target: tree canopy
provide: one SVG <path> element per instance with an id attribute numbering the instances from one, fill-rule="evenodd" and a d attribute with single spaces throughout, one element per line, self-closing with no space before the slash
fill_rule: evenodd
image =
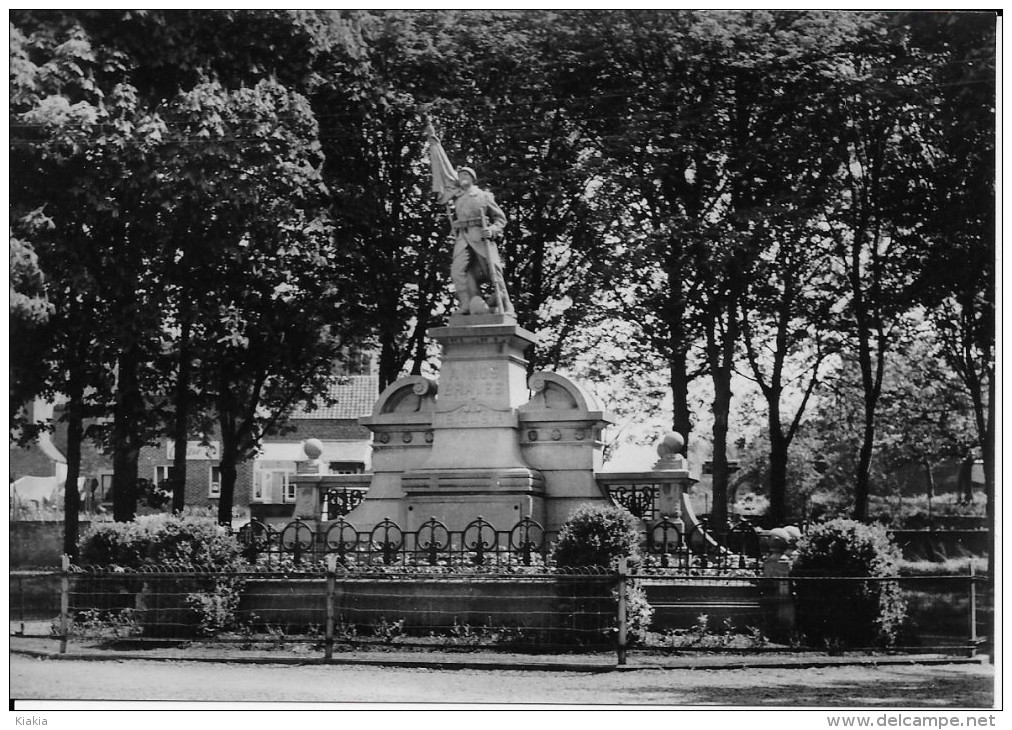
<path id="1" fill-rule="evenodd" d="M 422 129 L 432 117 L 454 162 L 474 166 L 509 217 L 501 252 L 519 323 L 542 336 L 530 367 L 582 369 L 609 389 L 628 379 L 652 401 L 640 408 L 636 392 L 619 394 L 629 415 L 657 410 L 659 381 L 670 396 L 670 427 L 712 448 L 714 520 L 724 521 L 731 482 L 728 449 L 746 427 L 734 419 L 743 376 L 757 388 L 768 468 L 760 468 L 776 522 L 788 517 L 798 454 L 815 448 L 813 432 L 847 385 L 848 421 L 838 438 L 857 447 L 848 466 L 854 515 L 864 519 L 879 465 L 913 450 L 916 414 L 896 406 L 896 377 L 945 379 L 947 398 L 967 405 L 991 490 L 994 482 L 995 354 L 995 20 L 994 13 L 626 10 L 498 11 L 12 11 L 10 43 L 11 203 L 11 324 L 21 343 L 11 358 L 11 432 L 30 440 L 33 431 L 14 406 L 58 392 L 73 400 L 72 418 L 108 417 L 96 435 L 114 457 L 118 519 L 133 515 L 137 452 L 144 443 L 216 430 L 224 442 L 221 520 L 228 521 L 237 463 L 252 457 L 262 438 L 283 430 L 293 409 L 322 397 L 336 361 L 350 344 L 376 350 L 381 386 L 436 365 L 426 331 L 450 312 L 449 231 L 440 207 L 430 199 Z M 692 393 L 705 384 L 711 415 L 699 414 Z M 918 331 L 930 353 L 905 346 Z"/>

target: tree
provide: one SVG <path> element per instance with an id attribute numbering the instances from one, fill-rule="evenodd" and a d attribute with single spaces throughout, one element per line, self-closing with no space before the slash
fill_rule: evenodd
<path id="1" fill-rule="evenodd" d="M 892 355 L 882 396 L 881 415 L 882 426 L 878 442 L 881 456 L 886 466 L 893 469 L 909 465 L 923 467 L 929 498 L 934 496 L 933 468 L 942 461 L 960 461 L 974 442 L 972 426 L 972 406 L 964 391 L 953 382 L 947 363 L 933 352 L 933 337 L 923 328 L 902 343 L 903 356 Z"/>
<path id="2" fill-rule="evenodd" d="M 231 521 L 238 462 L 253 457 L 263 436 L 283 429 L 288 415 L 298 405 L 312 402 L 324 393 L 352 322 L 353 286 L 343 253 L 335 245 L 325 213 L 317 123 L 307 99 L 273 81 L 266 81 L 231 91 L 214 82 L 203 83 L 173 101 L 180 129 L 166 177 L 174 199 L 185 205 L 190 214 L 190 233 L 205 244 L 199 250 L 191 247 L 183 255 L 204 286 L 201 301 L 193 305 L 197 340 L 189 343 L 200 366 L 193 375 L 200 388 L 213 399 L 222 443 L 219 521 Z M 197 152 L 180 149 L 194 137 L 206 141 Z"/>
<path id="3" fill-rule="evenodd" d="M 34 174 L 21 176 L 17 204 L 19 211 L 38 199 L 48 203 L 47 213 L 63 243 L 50 249 L 54 266 L 72 261 L 87 278 L 75 291 L 98 304 L 78 332 L 91 332 L 94 346 L 86 347 L 88 363 L 116 373 L 97 396 L 114 414 L 114 424 L 101 435 L 114 456 L 114 500 L 117 519 L 130 519 L 136 502 L 136 456 L 141 445 L 155 435 L 167 392 L 173 388 L 159 365 L 171 352 L 173 330 L 184 341 L 193 336 L 193 316 L 178 295 L 200 297 L 199 289 L 177 285 L 187 279 L 178 275 L 179 253 L 187 249 L 185 227 L 172 214 L 188 215 L 185 201 L 173 201 L 165 193 L 164 177 L 172 156 L 216 141 L 182 135 L 164 100 L 212 75 L 237 85 L 272 74 L 294 83 L 308 83 L 318 45 L 341 38 L 339 16 L 304 13 L 248 11 L 169 13 L 102 11 L 19 11 L 12 15 L 12 114 L 22 137 L 15 140 Z M 187 347 L 180 342 L 174 418 L 177 427 L 188 422 Z M 65 183 L 65 195 L 53 182 Z"/>
<path id="4" fill-rule="evenodd" d="M 423 155 L 423 121 L 419 103 L 410 89 L 429 82 L 417 65 L 425 63 L 424 37 L 412 32 L 413 14 L 393 13 L 378 15 L 360 14 L 348 19 L 362 36 L 361 48 L 333 45 L 326 55 L 327 80 L 314 92 L 313 103 L 318 112 L 324 162 L 323 179 L 329 191 L 330 213 L 337 239 L 345 250 L 361 252 L 349 264 L 355 271 L 363 296 L 368 331 L 378 345 L 380 390 L 398 378 L 409 360 L 417 373 L 427 357 L 425 332 L 445 304 L 442 286 L 447 280 L 450 254 L 443 241 L 445 223 L 428 206 L 428 174 Z"/>
<path id="5" fill-rule="evenodd" d="M 133 88 L 119 83 L 101 89 L 102 74 L 119 68 L 118 57 L 95 50 L 83 28 L 60 15 L 57 22 L 39 27 L 28 36 L 16 27 L 12 30 L 11 125 L 17 132 L 12 151 L 21 171 L 12 201 L 14 224 L 34 237 L 42 270 L 48 275 L 47 290 L 54 312 L 38 365 L 45 378 L 36 382 L 32 395 L 64 393 L 68 398 L 68 472 L 65 487 L 65 552 L 76 554 L 77 510 L 77 485 L 84 417 L 103 412 L 109 404 L 111 362 L 116 356 L 116 343 L 127 339 L 142 310 L 120 306 L 128 299 L 136 300 L 143 247 L 126 245 L 126 231 L 142 228 L 120 218 L 117 203 L 130 184 L 123 173 L 157 136 L 157 122 L 138 115 Z M 117 518 L 127 520 L 132 513 L 133 482 L 124 481 L 121 459 L 120 479 L 115 492 Z M 124 435 L 124 421 L 133 418 L 140 430 L 141 410 L 120 409 L 117 415 L 118 435 Z M 138 373 L 119 369 L 127 380 Z M 135 168 L 130 171 L 142 178 L 144 170 Z"/>
<path id="6" fill-rule="evenodd" d="M 663 13 L 578 11 L 560 15 L 562 22 L 554 40 L 560 86 L 598 153 L 588 157 L 599 173 L 594 185 L 596 199 L 609 201 L 601 213 L 611 216 L 611 225 L 603 230 L 615 243 L 615 254 L 607 259 L 614 272 L 606 281 L 616 315 L 641 327 L 642 337 L 668 364 L 673 403 L 673 427 L 689 441 L 691 422 L 688 403 L 688 384 L 699 372 L 690 355 L 694 345 L 694 277 L 700 237 L 692 235 L 692 224 L 705 216 L 717 195 L 707 153 L 708 127 L 702 120 L 712 117 L 714 96 L 708 77 L 699 75 L 698 46 L 692 34 L 694 18 L 685 12 Z"/>
<path id="7" fill-rule="evenodd" d="M 767 234 L 770 245 L 764 250 L 742 300 L 742 338 L 750 371 L 766 402 L 768 442 L 770 515 L 771 522 L 781 525 L 787 517 L 789 449 L 801 429 L 803 417 L 823 371 L 827 356 L 835 351 L 838 341 L 833 323 L 834 283 L 829 272 L 827 248 L 821 243 L 822 234 L 812 226 L 807 209 L 798 217 L 787 214 L 787 220 L 770 220 Z"/>
<path id="8" fill-rule="evenodd" d="M 45 361 L 44 336 L 46 325 L 53 312 L 53 307 L 46 297 L 44 275 L 39 267 L 38 258 L 31 244 L 12 235 L 9 238 L 10 267 L 9 290 L 9 320 L 11 341 L 18 343 L 18 347 L 12 350 L 9 367 L 9 403 L 11 435 L 30 436 L 32 425 L 20 416 L 26 403 L 43 390 L 45 370 L 38 366 Z"/>
<path id="9" fill-rule="evenodd" d="M 418 373 L 431 352 L 424 333 L 449 310 L 449 226 L 444 209 L 431 201 L 429 173 L 423 153 L 425 119 L 431 114 L 454 161 L 477 165 L 481 183 L 493 190 L 510 219 L 500 249 L 520 325 L 540 332 L 544 346 L 532 353 L 531 368 L 564 362 L 564 342 L 594 313 L 595 280 L 605 268 L 587 209 L 587 173 L 578 160 L 587 146 L 562 103 L 552 92 L 547 65 L 553 28 L 550 16 L 505 12 L 448 12 L 372 13 L 356 17 L 364 44 L 358 55 L 336 51 L 332 60 L 335 70 L 313 101 L 320 114 L 327 163 L 323 171 L 333 199 L 332 212 L 339 239 L 370 251 L 357 264 L 369 301 L 379 353 L 380 388 L 397 378 L 405 368 Z M 343 114 L 326 113 L 340 104 Z"/>
<path id="10" fill-rule="evenodd" d="M 904 14 L 901 20 L 910 27 L 914 47 L 931 61 L 932 76 L 923 93 L 935 111 L 931 125 L 926 131 L 929 142 L 920 149 L 919 167 L 923 172 L 910 205 L 928 216 L 924 229 L 929 244 L 921 263 L 918 297 L 930 310 L 946 361 L 963 384 L 972 402 L 976 434 L 983 461 L 988 515 L 992 525 L 990 559 L 994 560 L 995 419 L 996 415 L 995 352 L 996 318 L 995 198 L 996 18 L 993 13 L 957 13 L 949 14 Z M 993 582 L 995 570 L 991 561 L 989 573 Z"/>
<path id="11" fill-rule="evenodd" d="M 911 293 L 918 247 L 922 245 L 918 222 L 906 214 L 905 201 L 910 172 L 910 149 L 920 144 L 920 132 L 929 125 L 917 86 L 922 82 L 927 69 L 909 58 L 903 50 L 903 33 L 888 33 L 889 16 L 874 16 L 864 32 L 865 46 L 841 72 L 839 105 L 833 112 L 841 115 L 840 133 L 836 140 L 842 163 L 834 180 L 839 186 L 835 200 L 827 207 L 825 223 L 834 243 L 834 255 L 846 285 L 846 346 L 855 349 L 864 397 L 860 452 L 855 483 L 854 518 L 867 520 L 870 471 L 876 432 L 876 417 L 889 351 L 913 305 Z"/>

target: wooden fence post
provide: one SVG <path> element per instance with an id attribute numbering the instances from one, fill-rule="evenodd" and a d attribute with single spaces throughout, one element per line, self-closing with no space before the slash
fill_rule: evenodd
<path id="1" fill-rule="evenodd" d="M 20 635 L 24 636 L 25 632 L 25 607 L 24 584 L 24 577 L 19 575 L 19 609 L 20 631 Z"/>
<path id="2" fill-rule="evenodd" d="M 618 611 L 617 615 L 618 625 L 617 658 L 618 665 L 625 665 L 627 660 L 626 652 L 627 646 L 627 587 L 628 561 L 626 557 L 620 557 L 618 563 Z"/>
<path id="3" fill-rule="evenodd" d="M 337 556 L 332 554 L 326 555 L 326 615 L 325 638 L 325 661 L 332 660 L 334 637 L 335 611 L 334 599 L 336 578 L 336 568 Z"/>
<path id="4" fill-rule="evenodd" d="M 68 555 L 64 554 L 61 558 L 61 583 L 60 606 L 60 653 L 65 655 L 67 648 L 67 644 L 69 628 L 69 576 L 70 560 Z"/>
<path id="5" fill-rule="evenodd" d="M 969 612 L 970 634 L 970 656 L 976 656 L 978 639 L 977 634 L 976 619 L 977 609 L 976 578 L 974 565 L 971 560 L 969 567 Z"/>

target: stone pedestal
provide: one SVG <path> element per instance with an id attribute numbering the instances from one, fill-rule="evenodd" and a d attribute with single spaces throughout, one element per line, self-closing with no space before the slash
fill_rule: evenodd
<path id="1" fill-rule="evenodd" d="M 428 331 L 443 347 L 439 383 L 418 376 L 404 377 L 383 390 L 370 416 L 359 421 L 374 433 L 371 483 L 364 502 L 345 517 L 360 530 L 369 530 L 386 517 L 411 532 L 434 516 L 451 531 L 460 531 L 479 516 L 504 533 L 512 528 L 526 516 L 555 532 L 573 511 L 584 503 L 610 501 L 594 478 L 601 464 L 602 430 L 610 422 L 592 396 L 568 378 L 552 373 L 536 373 L 528 379 L 525 350 L 537 340 L 534 334 L 518 326 L 510 314 L 451 316 L 447 326 Z"/>
<path id="2" fill-rule="evenodd" d="M 505 315 L 452 316 L 447 327 L 430 330 L 429 334 L 443 346 L 438 396 L 432 416 L 432 445 L 426 460 L 418 466 L 404 471 L 401 482 L 407 508 L 407 529 L 413 529 L 434 515 L 452 530 L 460 530 L 479 515 L 501 530 L 508 530 L 523 516 L 544 522 L 544 480 L 540 472 L 530 466 L 520 451 L 518 408 L 528 400 L 525 351 L 537 338 Z"/>

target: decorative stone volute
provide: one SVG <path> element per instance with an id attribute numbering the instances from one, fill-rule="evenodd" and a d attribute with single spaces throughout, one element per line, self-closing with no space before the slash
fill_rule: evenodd
<path id="1" fill-rule="evenodd" d="M 435 409 L 435 400 L 438 387 L 437 383 L 421 376 L 408 376 L 398 380 L 386 388 L 380 396 L 373 408 L 372 419 L 376 419 L 382 416 L 398 414 L 432 413 Z"/>

